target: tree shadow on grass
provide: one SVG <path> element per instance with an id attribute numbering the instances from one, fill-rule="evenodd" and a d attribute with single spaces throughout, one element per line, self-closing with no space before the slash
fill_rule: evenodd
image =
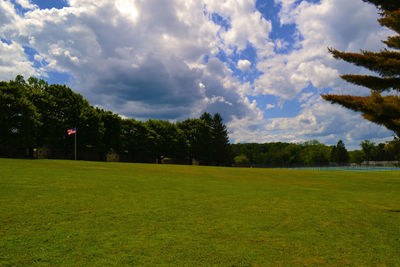
<path id="1" fill-rule="evenodd" d="M 390 212 L 400 213 L 400 210 L 388 209 L 389 213 Z"/>

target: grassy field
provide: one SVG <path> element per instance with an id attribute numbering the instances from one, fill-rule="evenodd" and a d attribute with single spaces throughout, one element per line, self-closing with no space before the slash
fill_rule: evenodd
<path id="1" fill-rule="evenodd" d="M 47 160 L 24 160 L 0 159 L 0 266 L 44 266 L 48 265 L 79 266 L 137 265 L 206 266 L 214 265 L 227 266 L 303 265 L 400 266 L 400 172 L 357 172 L 232 168 L 67 161 Z"/>

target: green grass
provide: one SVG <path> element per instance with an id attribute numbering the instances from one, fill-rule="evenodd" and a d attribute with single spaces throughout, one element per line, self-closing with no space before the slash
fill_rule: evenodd
<path id="1" fill-rule="evenodd" d="M 400 172 L 357 172 L 232 168 L 67 161 L 47 160 L 24 160 L 0 159 L 0 266 L 66 266 L 153 265 L 190 266 L 258 266 L 301 265 L 400 266 Z"/>

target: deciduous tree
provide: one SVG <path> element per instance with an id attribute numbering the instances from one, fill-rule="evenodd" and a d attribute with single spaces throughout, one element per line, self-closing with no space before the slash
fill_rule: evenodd
<path id="1" fill-rule="evenodd" d="M 29 98 L 29 88 L 22 76 L 18 75 L 14 81 L 6 82 L 0 82 L 0 154 L 7 154 L 15 156 L 20 155 L 28 156 L 25 151 L 29 152 L 36 144 L 37 130 L 40 124 L 39 119 L 39 115 L 35 106 Z"/>
<path id="2" fill-rule="evenodd" d="M 372 160 L 373 153 L 375 145 L 375 143 L 370 141 L 371 140 L 365 140 L 359 145 L 362 147 L 362 151 L 364 152 L 366 160 L 368 161 Z"/>

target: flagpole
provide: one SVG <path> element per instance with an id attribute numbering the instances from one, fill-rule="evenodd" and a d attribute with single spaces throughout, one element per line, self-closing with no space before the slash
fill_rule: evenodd
<path id="1" fill-rule="evenodd" d="M 75 126 L 75 151 L 74 150 L 75 154 L 75 161 L 76 159 L 76 151 L 77 153 L 76 148 L 76 141 L 77 131 L 76 130 L 77 130 Z"/>

